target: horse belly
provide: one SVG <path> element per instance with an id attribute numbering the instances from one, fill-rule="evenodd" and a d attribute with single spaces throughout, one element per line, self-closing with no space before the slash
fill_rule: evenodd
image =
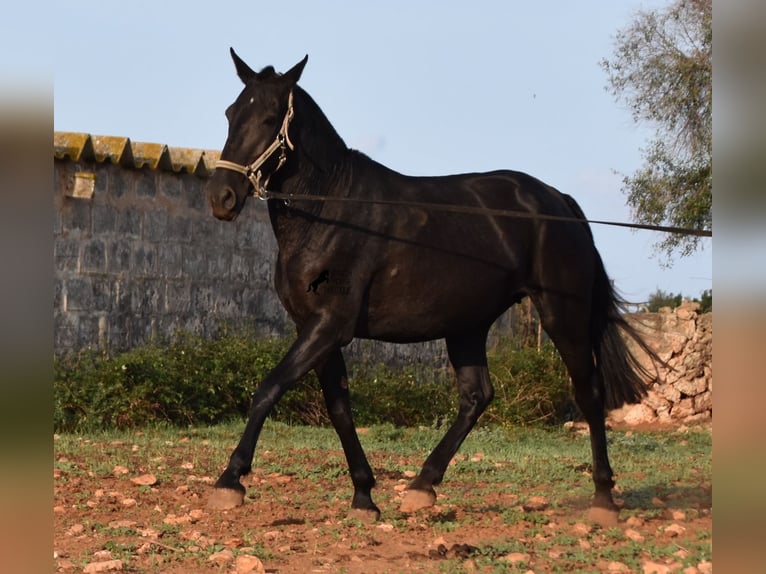
<path id="1" fill-rule="evenodd" d="M 405 272 L 394 266 L 387 270 L 385 280 L 374 281 L 369 292 L 368 302 L 360 317 L 356 336 L 395 342 L 413 342 L 437 339 L 488 326 L 513 303 L 516 297 L 508 273 L 500 273 L 495 270 L 446 268 L 446 272 L 439 272 L 429 265 L 423 265 Z"/>

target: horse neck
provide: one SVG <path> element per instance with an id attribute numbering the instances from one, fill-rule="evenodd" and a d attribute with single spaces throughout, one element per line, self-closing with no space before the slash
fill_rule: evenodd
<path id="1" fill-rule="evenodd" d="M 328 193 L 337 186 L 337 178 L 342 176 L 348 165 L 350 150 L 321 110 L 308 93 L 296 86 L 295 91 L 295 122 L 300 126 L 295 143 L 299 177 L 291 185 L 303 187 L 302 193 Z M 291 192 L 298 193 L 298 189 Z"/>
<path id="2" fill-rule="evenodd" d="M 292 125 L 297 128 L 291 136 L 295 149 L 290 152 L 291 160 L 272 179 L 274 190 L 293 195 L 346 195 L 349 188 L 354 153 L 348 147 L 310 96 L 297 86 L 294 95 L 295 118 Z M 283 201 L 269 201 L 269 212 L 273 228 L 278 241 L 294 245 L 297 238 L 305 237 L 307 230 L 323 208 L 323 202 L 302 202 L 299 209 L 294 206 L 286 206 Z"/>

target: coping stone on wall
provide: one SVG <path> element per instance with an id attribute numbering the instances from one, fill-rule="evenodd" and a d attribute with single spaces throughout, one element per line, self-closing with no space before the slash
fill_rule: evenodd
<path id="1" fill-rule="evenodd" d="M 216 163 L 220 155 L 219 151 L 168 146 L 164 144 L 141 142 L 132 142 L 128 137 L 92 135 L 87 133 L 55 131 L 54 136 L 54 158 L 61 160 L 68 158 L 75 162 L 90 161 L 101 163 L 109 162 L 127 168 L 140 169 L 144 167 L 159 171 L 167 171 L 177 173 L 184 171 L 199 177 L 208 177 L 214 172 Z"/>

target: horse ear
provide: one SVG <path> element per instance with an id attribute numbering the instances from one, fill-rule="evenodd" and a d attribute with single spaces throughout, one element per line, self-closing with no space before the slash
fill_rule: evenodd
<path id="1" fill-rule="evenodd" d="M 233 48 L 230 48 L 230 53 L 235 65 L 237 73 L 242 82 L 246 83 L 257 76 L 256 72 L 255 72 L 236 54 Z"/>
<path id="2" fill-rule="evenodd" d="M 289 83 L 291 87 L 295 85 L 298 81 L 306 64 L 308 59 L 308 54 L 304 58 L 289 70 L 283 74 L 282 81 Z"/>

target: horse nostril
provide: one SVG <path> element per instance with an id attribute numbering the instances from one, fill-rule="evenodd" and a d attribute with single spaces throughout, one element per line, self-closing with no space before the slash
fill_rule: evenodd
<path id="1" fill-rule="evenodd" d="M 237 197 L 233 190 L 228 187 L 223 193 L 221 199 L 221 204 L 225 209 L 230 210 L 234 209 L 236 205 L 237 201 Z"/>

